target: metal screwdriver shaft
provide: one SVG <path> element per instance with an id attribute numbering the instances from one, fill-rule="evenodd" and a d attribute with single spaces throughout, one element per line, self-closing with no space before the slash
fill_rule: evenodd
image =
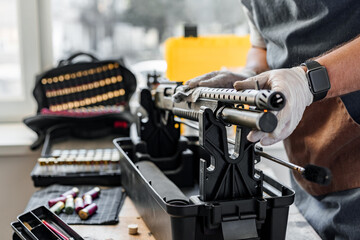
<path id="1" fill-rule="evenodd" d="M 305 168 L 302 167 L 291 163 L 289 162 L 284 161 L 280 159 L 270 155 L 262 151 L 261 147 L 257 146 L 255 148 L 256 155 L 257 154 L 261 156 L 277 163 L 284 166 L 296 171 L 302 174 L 305 172 Z"/>
<path id="2" fill-rule="evenodd" d="M 303 167 L 287 162 L 263 152 L 261 147 L 257 146 L 256 145 L 255 150 L 256 154 L 289 168 L 296 171 L 302 175 L 306 180 L 322 185 L 326 185 L 330 184 L 332 177 L 331 171 L 327 168 L 309 164 L 304 167 Z"/>

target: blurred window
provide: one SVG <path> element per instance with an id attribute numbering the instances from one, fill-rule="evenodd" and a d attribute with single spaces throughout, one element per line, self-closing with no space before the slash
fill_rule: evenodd
<path id="1" fill-rule="evenodd" d="M 123 57 L 128 65 L 148 60 L 163 60 L 162 44 L 168 37 L 183 36 L 183 25 L 188 24 L 198 25 L 198 35 L 231 34 L 243 35 L 247 33 L 247 27 L 239 0 L 174 0 L 53 0 L 49 1 L 29 0 L 0 0 L 0 122 L 9 121 L 20 121 L 26 116 L 35 114 L 36 104 L 32 95 L 36 74 L 45 71 L 60 60 L 68 57 L 78 51 L 91 52 L 101 59 Z"/>
<path id="2" fill-rule="evenodd" d="M 197 1 L 189 0 L 78 0 L 52 0 L 53 58 L 55 63 L 75 52 L 80 51 L 92 52 L 100 58 L 113 58 L 124 57 L 127 63 L 133 64 L 141 61 L 163 59 L 163 55 L 161 51 L 161 45 L 168 37 L 179 36 L 183 35 L 183 27 L 185 23 L 197 24 L 199 35 L 232 33 L 241 35 L 246 34 L 247 28 L 239 0 L 201 0 Z"/>
<path id="3" fill-rule="evenodd" d="M 0 0 L 0 101 L 8 101 L 14 99 L 21 99 L 23 95 L 22 93 L 21 78 L 21 71 L 19 49 L 19 37 L 17 17 L 17 1 Z"/>
<path id="4" fill-rule="evenodd" d="M 19 122 L 26 116 L 35 114 L 35 102 L 32 97 L 32 90 L 34 86 L 35 79 L 35 75 L 41 71 L 40 65 L 41 61 L 39 27 L 38 0 L 0 0 L 0 122 Z"/>

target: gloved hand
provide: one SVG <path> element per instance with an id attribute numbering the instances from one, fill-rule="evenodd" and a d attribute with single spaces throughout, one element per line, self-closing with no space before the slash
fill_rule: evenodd
<path id="1" fill-rule="evenodd" d="M 190 80 L 185 83 L 185 84 L 189 86 L 189 88 L 201 87 L 224 88 L 233 88 L 233 86 L 234 82 L 244 80 L 257 74 L 253 71 L 245 68 L 238 73 L 235 73 L 227 70 L 217 71 L 211 72 L 200 76 Z"/>
<path id="2" fill-rule="evenodd" d="M 293 67 L 295 68 L 287 69 L 271 70 L 250 78 L 243 81 L 238 81 L 234 83 L 234 87 L 236 90 L 247 89 L 253 89 L 256 85 L 256 81 L 258 81 L 260 88 L 269 89 L 282 92 L 285 96 L 287 101 L 285 106 L 280 112 L 274 112 L 278 120 L 278 124 L 273 133 L 266 133 L 255 130 L 251 131 L 247 137 L 248 140 L 254 142 L 259 141 L 263 145 L 270 145 L 280 141 L 288 137 L 294 130 L 300 121 L 302 117 L 306 107 L 310 105 L 313 101 L 313 96 L 309 88 L 307 78 L 304 70 L 300 67 Z"/>
<path id="3" fill-rule="evenodd" d="M 176 103 L 179 103 L 183 101 L 190 102 L 196 102 L 200 95 L 200 93 L 199 89 L 191 89 L 187 86 L 189 85 L 182 85 L 177 88 L 176 92 L 172 97 L 172 101 Z"/>

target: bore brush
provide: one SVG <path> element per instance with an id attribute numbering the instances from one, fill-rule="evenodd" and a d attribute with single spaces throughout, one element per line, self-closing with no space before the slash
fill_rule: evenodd
<path id="1" fill-rule="evenodd" d="M 327 168 L 309 164 L 304 167 L 303 167 L 287 162 L 263 152 L 262 148 L 256 145 L 255 150 L 256 154 L 270 160 L 289 168 L 301 174 L 306 180 L 322 185 L 326 185 L 330 184 L 332 178 L 331 171 Z"/>

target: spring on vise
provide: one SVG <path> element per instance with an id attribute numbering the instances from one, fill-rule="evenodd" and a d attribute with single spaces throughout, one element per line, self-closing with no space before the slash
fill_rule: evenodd
<path id="1" fill-rule="evenodd" d="M 186 110 L 178 108 L 173 108 L 173 110 L 172 110 L 174 114 L 180 117 L 183 117 L 189 119 L 189 120 L 198 121 L 199 117 L 199 112 L 192 110 Z"/>

